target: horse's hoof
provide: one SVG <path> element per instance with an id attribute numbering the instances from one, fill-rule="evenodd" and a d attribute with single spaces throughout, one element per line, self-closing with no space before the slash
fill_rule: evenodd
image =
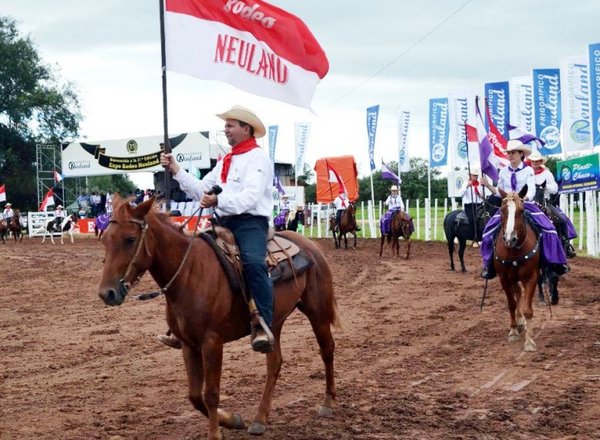
<path id="1" fill-rule="evenodd" d="M 524 346 L 523 350 L 526 352 L 533 352 L 537 351 L 537 345 L 532 341 L 527 341 L 524 345 Z"/>
<path id="2" fill-rule="evenodd" d="M 324 406 L 320 406 L 318 410 L 318 415 L 321 417 L 332 417 L 333 415 L 333 409 L 330 407 Z"/>
<path id="3" fill-rule="evenodd" d="M 511 342 L 519 341 L 520 337 L 519 333 L 515 330 L 513 333 L 512 329 L 508 336 L 508 341 Z"/>
<path id="4" fill-rule="evenodd" d="M 239 430 L 247 428 L 246 427 L 246 425 L 243 419 L 240 414 L 236 413 L 234 413 L 232 417 L 232 422 L 231 429 L 235 429 Z"/>
<path id="5" fill-rule="evenodd" d="M 248 429 L 248 433 L 252 435 L 263 435 L 266 431 L 266 425 L 258 422 L 253 421 L 255 422 L 252 422 Z"/>
<path id="6" fill-rule="evenodd" d="M 517 326 L 517 330 L 519 334 L 524 332 L 526 329 L 526 328 L 525 324 L 520 324 Z"/>

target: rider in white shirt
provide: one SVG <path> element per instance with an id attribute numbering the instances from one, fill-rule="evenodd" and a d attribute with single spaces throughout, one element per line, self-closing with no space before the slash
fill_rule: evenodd
<path id="1" fill-rule="evenodd" d="M 478 179 L 481 174 L 479 169 L 475 167 L 470 167 L 469 179 L 465 182 L 459 191 L 459 195 L 462 199 L 463 209 L 469 221 L 473 234 L 472 238 L 474 242 L 474 245 L 481 240 L 482 230 L 478 230 L 477 226 L 478 210 L 480 210 L 484 203 L 483 187 L 490 189 L 490 195 L 493 190 L 493 188 L 486 178 Z"/>
<path id="2" fill-rule="evenodd" d="M 7 222 L 7 224 L 14 215 L 14 212 L 12 208 L 12 204 L 10 203 L 6 203 L 5 208 L 2 214 L 2 216 Z"/>
<path id="3" fill-rule="evenodd" d="M 55 227 L 56 231 L 60 229 L 65 216 L 64 212 L 63 207 L 62 205 L 58 205 L 55 210 L 54 213 L 55 218 L 54 219 Z"/>

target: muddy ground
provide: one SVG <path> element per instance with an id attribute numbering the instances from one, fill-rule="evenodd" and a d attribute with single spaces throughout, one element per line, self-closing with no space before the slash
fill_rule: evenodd
<path id="1" fill-rule="evenodd" d="M 379 242 L 360 240 L 358 250 L 334 250 L 331 239 L 318 241 L 332 268 L 343 329 L 335 332 L 337 397 L 333 418 L 319 418 L 315 412 L 325 393 L 323 368 L 308 321 L 298 311 L 291 316 L 284 329 L 282 341 L 284 364 L 275 394 L 270 423 L 264 439 L 576 439 L 600 439 L 600 261 L 577 256 L 571 263 L 573 271 L 561 281 L 560 305 L 552 307 L 534 305 L 536 353 L 523 353 L 521 342 L 508 343 L 509 318 L 505 298 L 497 280 L 492 281 L 484 310 L 478 310 L 483 284 L 478 275 L 480 264 L 477 249 L 467 249 L 468 274 L 450 272 L 445 243 L 414 242 L 410 259 L 378 258 Z M 208 421 L 189 404 L 181 352 L 164 347 L 154 337 L 165 330 L 164 298 L 143 302 L 128 300 L 122 307 L 107 308 L 95 294 L 102 267 L 103 248 L 94 238 L 77 238 L 75 244 L 54 245 L 27 238 L 20 244 L 0 245 L 0 439 L 204 439 Z M 253 417 L 264 379 L 264 356 L 251 352 L 248 339 L 226 345 L 222 386 L 222 407 L 240 412 L 248 421 Z M 223 431 L 225 439 L 250 439 L 246 431 Z M 155 284 L 147 275 L 136 293 L 155 289 Z"/>

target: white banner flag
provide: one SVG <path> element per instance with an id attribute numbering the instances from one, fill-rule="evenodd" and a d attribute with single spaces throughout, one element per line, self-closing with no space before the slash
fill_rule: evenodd
<path id="1" fill-rule="evenodd" d="M 408 153 L 408 138 L 410 119 L 410 111 L 400 110 L 398 116 L 398 140 L 399 146 L 398 169 L 398 173 L 410 171 L 410 165 Z"/>
<path id="2" fill-rule="evenodd" d="M 589 61 L 586 55 L 567 57 L 561 59 L 560 68 L 562 103 L 562 115 L 563 151 L 568 153 L 585 150 L 592 148 L 591 137 L 591 119 L 589 69 Z"/>
<path id="3" fill-rule="evenodd" d="M 535 130 L 533 86 L 531 74 L 527 76 L 516 77 L 509 79 L 509 92 L 510 96 L 509 100 L 510 110 L 510 124 L 529 134 L 534 134 Z"/>
<path id="4" fill-rule="evenodd" d="M 473 164 L 479 164 L 479 151 L 469 151 L 467 140 L 466 141 L 465 123 L 472 125 L 475 120 L 475 100 L 476 92 L 457 92 L 449 95 L 450 140 L 451 140 L 450 149 L 451 165 L 456 168 L 460 168 L 467 167 L 468 160 Z"/>
<path id="5" fill-rule="evenodd" d="M 302 175 L 303 171 L 305 151 L 310 131 L 310 122 L 295 122 L 295 145 L 296 153 L 295 168 L 296 182 L 297 180 L 297 176 Z"/>

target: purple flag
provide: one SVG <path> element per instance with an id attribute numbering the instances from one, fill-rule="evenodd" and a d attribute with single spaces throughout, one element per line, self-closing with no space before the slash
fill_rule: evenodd
<path id="1" fill-rule="evenodd" d="M 385 180 L 389 180 L 394 181 L 397 185 L 401 184 L 401 179 L 394 173 L 391 170 L 383 161 L 382 164 L 381 168 L 382 174 L 382 178 Z"/>
<path id="2" fill-rule="evenodd" d="M 515 126 L 508 124 L 507 125 L 510 140 L 518 140 L 524 144 L 529 144 L 533 141 L 538 151 L 545 145 L 545 142 L 541 139 L 532 134 L 526 132 Z"/>
<path id="3" fill-rule="evenodd" d="M 285 191 L 278 176 L 276 175 L 274 175 L 273 180 L 273 185 L 277 190 L 279 194 L 285 194 Z"/>

